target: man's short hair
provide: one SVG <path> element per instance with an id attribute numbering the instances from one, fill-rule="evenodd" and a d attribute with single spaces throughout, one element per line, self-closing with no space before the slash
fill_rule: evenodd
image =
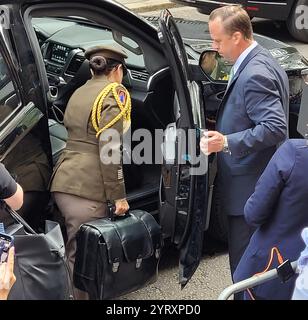
<path id="1" fill-rule="evenodd" d="M 209 17 L 209 21 L 213 21 L 217 18 L 220 18 L 226 32 L 231 35 L 235 32 L 239 32 L 243 34 L 244 38 L 248 40 L 253 38 L 253 33 L 252 26 L 249 15 L 247 13 L 240 5 L 228 5 L 216 9 L 212 11 Z"/>

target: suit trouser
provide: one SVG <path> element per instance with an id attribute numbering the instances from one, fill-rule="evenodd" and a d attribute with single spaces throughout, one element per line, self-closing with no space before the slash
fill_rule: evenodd
<path id="1" fill-rule="evenodd" d="M 255 228 L 248 225 L 245 220 L 244 215 L 235 216 L 229 215 L 228 218 L 228 236 L 229 258 L 230 266 L 232 278 L 235 270 L 249 242 L 252 235 L 255 230 Z"/>
<path id="2" fill-rule="evenodd" d="M 72 276 L 74 266 L 76 250 L 76 234 L 81 224 L 89 222 L 107 216 L 107 208 L 106 203 L 90 200 L 73 195 L 59 192 L 54 192 L 53 194 L 55 201 L 65 220 L 67 234 L 66 253 L 69 266 Z M 84 292 L 75 288 L 75 295 L 77 299 L 87 299 L 87 294 Z"/>

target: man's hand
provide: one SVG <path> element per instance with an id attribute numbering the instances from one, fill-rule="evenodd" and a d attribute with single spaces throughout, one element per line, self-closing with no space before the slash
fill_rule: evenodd
<path id="1" fill-rule="evenodd" d="M 219 152 L 223 150 L 224 142 L 224 135 L 216 131 L 206 131 L 208 132 L 204 132 L 204 136 L 201 138 L 200 145 L 201 151 L 207 156 L 214 152 Z"/>
<path id="2" fill-rule="evenodd" d="M 129 210 L 129 206 L 127 200 L 125 199 L 121 199 L 119 200 L 115 200 L 115 204 L 116 208 L 115 210 L 115 214 L 119 216 L 123 215 Z"/>

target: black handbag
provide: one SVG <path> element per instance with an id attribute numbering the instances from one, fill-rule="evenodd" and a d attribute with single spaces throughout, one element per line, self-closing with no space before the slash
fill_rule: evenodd
<path id="1" fill-rule="evenodd" d="M 81 290 L 88 292 L 90 299 L 100 300 L 113 298 L 136 290 L 151 282 L 155 281 L 157 277 L 159 261 L 163 244 L 161 228 L 152 215 L 144 211 L 139 210 L 130 211 L 126 216 L 114 219 L 108 218 L 103 218 L 82 225 L 76 235 L 77 245 L 77 249 L 74 268 L 74 285 Z"/>
<path id="2" fill-rule="evenodd" d="M 63 300 L 71 298 L 72 291 L 68 268 L 64 259 L 65 255 L 65 247 L 60 227 L 57 222 L 50 221 L 46 221 L 45 229 L 45 233 L 37 233 L 14 211 L 7 207 L 5 209 L 17 223 L 11 225 L 6 228 L 6 233 L 14 237 L 15 254 L 14 273 L 16 277 L 16 281 L 11 290 L 8 299 L 11 300 Z"/>

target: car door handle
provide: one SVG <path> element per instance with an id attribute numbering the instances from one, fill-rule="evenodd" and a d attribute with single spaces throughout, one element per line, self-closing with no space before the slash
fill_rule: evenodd
<path id="1" fill-rule="evenodd" d="M 222 100 L 225 93 L 225 91 L 222 91 L 216 94 L 216 99 L 218 100 Z"/>
<path id="2" fill-rule="evenodd" d="M 163 178 L 161 173 L 159 188 L 159 204 L 160 206 L 165 202 L 162 200 L 163 184 Z"/>

